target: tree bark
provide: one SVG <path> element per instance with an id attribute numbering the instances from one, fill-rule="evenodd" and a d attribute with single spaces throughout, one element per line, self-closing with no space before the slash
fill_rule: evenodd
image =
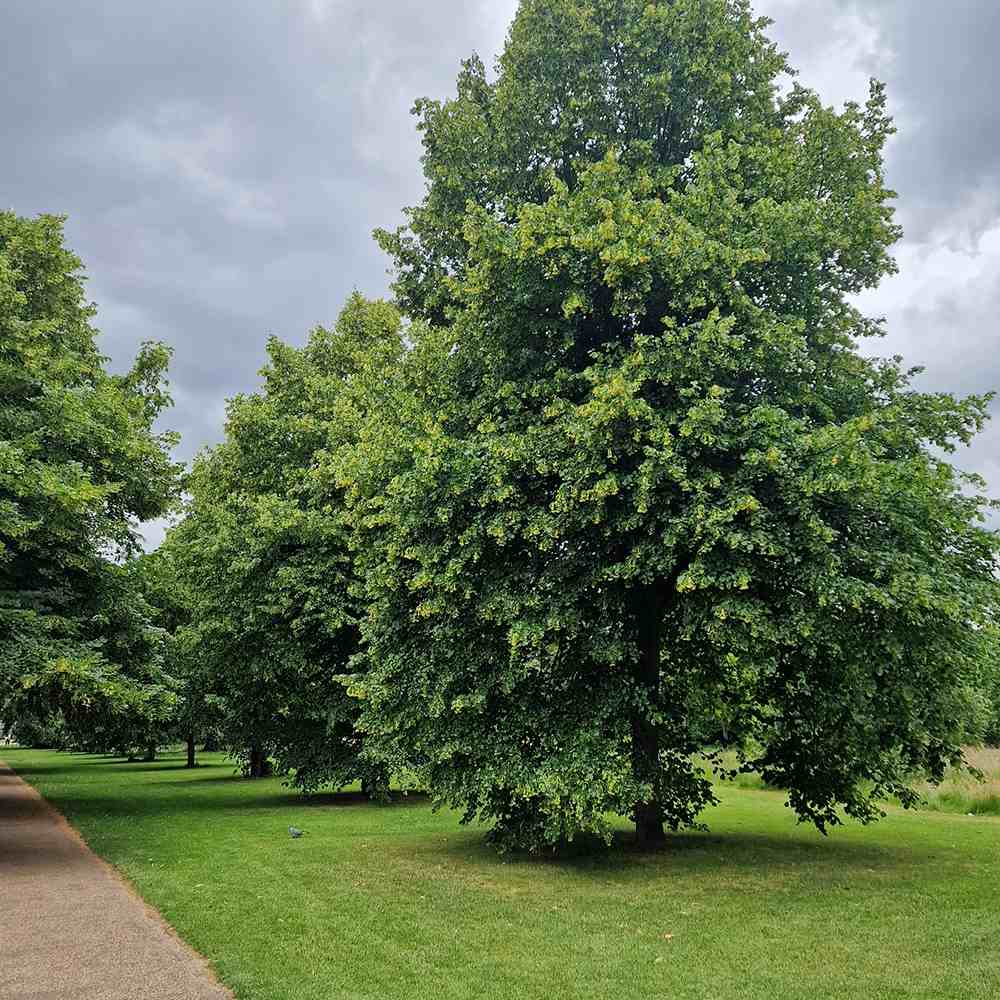
<path id="1" fill-rule="evenodd" d="M 189 733 L 186 740 L 187 752 L 187 757 L 186 768 L 196 768 L 196 752 L 195 737 L 193 733 Z"/>
<path id="2" fill-rule="evenodd" d="M 252 745 L 250 751 L 249 777 L 255 779 L 269 776 L 272 772 L 271 762 L 269 761 L 265 752 L 259 745 Z"/>
<path id="3" fill-rule="evenodd" d="M 362 778 L 361 785 L 361 792 L 374 801 L 389 802 L 389 790 L 390 784 L 388 772 L 383 769 L 379 769 Z"/>
<path id="4" fill-rule="evenodd" d="M 662 644 L 662 623 L 664 607 L 663 590 L 654 584 L 640 587 L 635 594 L 637 634 L 639 653 L 634 679 L 640 692 L 644 693 L 652 707 L 659 703 L 660 671 Z M 649 707 L 640 703 L 633 708 L 631 723 L 632 729 L 632 756 L 633 776 L 639 782 L 656 784 L 659 770 L 660 737 L 656 725 L 648 718 Z M 652 800 L 636 803 L 633 817 L 636 825 L 636 842 L 640 847 L 651 848 L 662 846 L 666 840 L 663 808 L 654 796 Z"/>
<path id="5" fill-rule="evenodd" d="M 155 745 L 147 747 L 143 759 L 144 762 L 152 762 L 156 760 L 156 753 L 157 749 Z"/>

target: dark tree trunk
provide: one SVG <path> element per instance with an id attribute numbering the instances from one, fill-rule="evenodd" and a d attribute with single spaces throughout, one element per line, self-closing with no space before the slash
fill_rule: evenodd
<path id="1" fill-rule="evenodd" d="M 255 744 L 250 750 L 249 777 L 254 779 L 266 777 L 270 776 L 273 772 L 271 763 L 267 756 L 265 751 Z"/>
<path id="2" fill-rule="evenodd" d="M 660 737 L 657 728 L 649 718 L 649 709 L 659 703 L 660 671 L 664 603 L 661 589 L 654 585 L 647 585 L 635 591 L 637 634 L 639 656 L 635 674 L 636 684 L 649 700 L 649 705 L 638 704 L 634 707 L 631 721 L 633 774 L 637 781 L 656 784 L 659 770 Z M 652 801 L 636 802 L 634 816 L 637 844 L 645 849 L 663 845 L 666 840 L 663 809 L 654 796 Z"/>
<path id="3" fill-rule="evenodd" d="M 189 733 L 186 741 L 187 751 L 187 757 L 186 768 L 196 768 L 196 752 L 195 737 L 193 733 Z"/>
<path id="4" fill-rule="evenodd" d="M 155 745 L 147 747 L 143 759 L 146 762 L 152 762 L 156 760 L 156 755 L 157 749 Z"/>
<path id="5" fill-rule="evenodd" d="M 361 779 L 361 792 L 374 801 L 389 802 L 389 789 L 390 785 L 388 772 L 381 770 L 372 773 Z"/>

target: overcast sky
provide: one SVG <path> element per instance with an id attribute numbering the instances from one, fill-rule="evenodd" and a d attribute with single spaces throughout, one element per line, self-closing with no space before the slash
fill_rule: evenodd
<path id="1" fill-rule="evenodd" d="M 104 351 L 123 368 L 144 339 L 162 339 L 176 348 L 171 378 L 176 405 L 167 424 L 183 433 L 182 459 L 220 438 L 226 397 L 253 387 L 269 333 L 300 344 L 313 325 L 331 323 L 352 288 L 374 296 L 387 291 L 386 261 L 369 236 L 373 227 L 396 225 L 401 207 L 420 199 L 419 142 L 408 112 L 415 96 L 447 96 L 461 58 L 477 50 L 489 64 L 502 43 L 516 0 L 254 0 L 171 0 L 9 0 L 0 12 L 0 203 L 23 214 L 68 213 L 68 240 L 87 264 Z M 1000 388 L 1000 77 L 1000 5 L 994 0 L 758 0 L 757 10 L 776 19 L 771 34 L 788 50 L 803 82 L 830 102 L 865 98 L 869 76 L 885 79 L 900 129 L 888 158 L 906 238 L 897 250 L 901 273 L 863 299 L 867 311 L 888 316 L 890 334 L 876 349 L 928 367 L 922 385 L 966 393 Z M 1000 420 L 958 462 L 983 474 L 1000 495 Z"/>

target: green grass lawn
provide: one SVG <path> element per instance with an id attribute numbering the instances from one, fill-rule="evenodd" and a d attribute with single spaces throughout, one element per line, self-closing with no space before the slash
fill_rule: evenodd
<path id="1" fill-rule="evenodd" d="M 713 832 L 675 837 L 663 855 L 641 856 L 622 849 L 591 859 L 502 860 L 483 842 L 482 831 L 460 827 L 455 814 L 435 813 L 418 797 L 387 807 L 373 806 L 350 794 L 322 796 L 311 804 L 273 780 L 246 782 L 219 755 L 205 755 L 208 766 L 185 772 L 178 754 L 154 764 L 128 764 L 86 755 L 1 749 L 1 756 L 68 817 L 96 851 L 118 867 L 243 1000 L 562 1000 L 689 1000 L 940 998 L 996 1000 L 1000 993 L 1000 818 L 896 811 L 876 827 L 840 829 L 827 839 L 795 823 L 779 792 L 726 788 L 725 803 L 705 816 Z M 290 824 L 307 831 L 299 841 L 288 837 Z"/>

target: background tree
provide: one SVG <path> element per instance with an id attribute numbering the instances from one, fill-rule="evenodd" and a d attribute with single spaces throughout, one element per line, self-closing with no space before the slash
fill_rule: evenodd
<path id="1" fill-rule="evenodd" d="M 186 518 L 168 539 L 192 600 L 198 655 L 206 666 L 212 688 L 224 701 L 223 731 L 229 748 L 244 760 L 251 775 L 259 774 L 264 760 L 273 757 L 278 770 L 306 790 L 360 780 L 368 790 L 382 794 L 388 782 L 382 766 L 359 758 L 360 740 L 354 726 L 359 707 L 339 680 L 358 648 L 357 611 L 349 591 L 352 571 L 337 491 L 323 486 L 316 473 L 326 451 L 351 438 L 356 398 L 345 391 L 362 379 L 358 360 L 390 370 L 402 347 L 399 315 L 391 306 L 353 297 L 333 331 L 317 328 L 301 351 L 272 339 L 261 392 L 235 398 L 229 404 L 225 443 L 198 458 L 189 481 L 191 499 Z"/>
<path id="2" fill-rule="evenodd" d="M 987 654 L 986 625 L 996 606 L 997 537 L 982 527 L 981 485 L 937 456 L 975 434 L 986 417 L 987 399 L 918 394 L 897 362 L 866 359 L 857 342 L 880 332 L 848 299 L 895 269 L 889 250 L 899 235 L 883 178 L 882 151 L 892 128 L 878 84 L 867 103 L 833 111 L 801 86 L 778 92 L 787 65 L 744 0 L 523 0 L 491 83 L 477 59 L 464 63 L 454 100 L 418 102 L 428 193 L 401 231 L 378 235 L 395 260 L 399 303 L 419 322 L 409 336 L 421 349 L 405 362 L 398 422 L 379 414 L 342 462 L 363 583 L 367 674 L 358 680 L 370 747 L 420 760 L 435 796 L 493 823 L 501 844 L 539 848 L 590 830 L 609 836 L 608 812 L 632 816 L 642 844 L 661 843 L 665 827 L 689 826 L 714 795 L 704 760 L 721 768 L 712 729 L 738 754 L 739 766 L 787 789 L 796 814 L 824 829 L 846 814 L 869 821 L 886 795 L 912 801 L 908 780 L 915 769 L 939 778 L 971 734 L 972 693 Z"/>
<path id="3" fill-rule="evenodd" d="M 142 603 L 116 562 L 138 551 L 137 523 L 167 512 L 176 497 L 178 469 L 168 455 L 175 436 L 156 432 L 153 424 L 170 401 L 163 380 L 170 353 L 162 344 L 145 344 L 129 373 L 111 376 L 96 345 L 95 308 L 85 300 L 81 263 L 63 244 L 62 219 L 45 215 L 31 221 L 0 212 L 0 716 L 17 719 L 30 687 L 31 714 L 38 719 L 60 710 L 66 727 L 79 720 L 78 732 L 93 738 L 93 718 L 81 710 L 100 701 L 126 710 L 125 724 L 137 723 L 143 740 L 150 736 L 146 723 L 164 710 L 155 639 L 145 631 Z"/>
<path id="4" fill-rule="evenodd" d="M 1000 747 L 1000 628 L 995 624 L 989 631 L 989 655 L 986 661 L 982 677 L 976 688 L 982 695 L 984 706 L 983 738 L 988 745 Z"/>
<path id="5" fill-rule="evenodd" d="M 183 740 L 186 746 L 187 768 L 196 767 L 197 739 L 211 739 L 220 725 L 223 714 L 221 699 L 212 691 L 209 671 L 200 654 L 197 629 L 192 619 L 194 600 L 179 568 L 180 557 L 176 549 L 183 541 L 185 533 L 182 529 L 170 533 L 166 542 L 155 551 L 141 556 L 131 563 L 130 572 L 148 605 L 151 624 L 162 633 L 165 669 L 171 680 L 176 697 L 171 736 Z"/>

